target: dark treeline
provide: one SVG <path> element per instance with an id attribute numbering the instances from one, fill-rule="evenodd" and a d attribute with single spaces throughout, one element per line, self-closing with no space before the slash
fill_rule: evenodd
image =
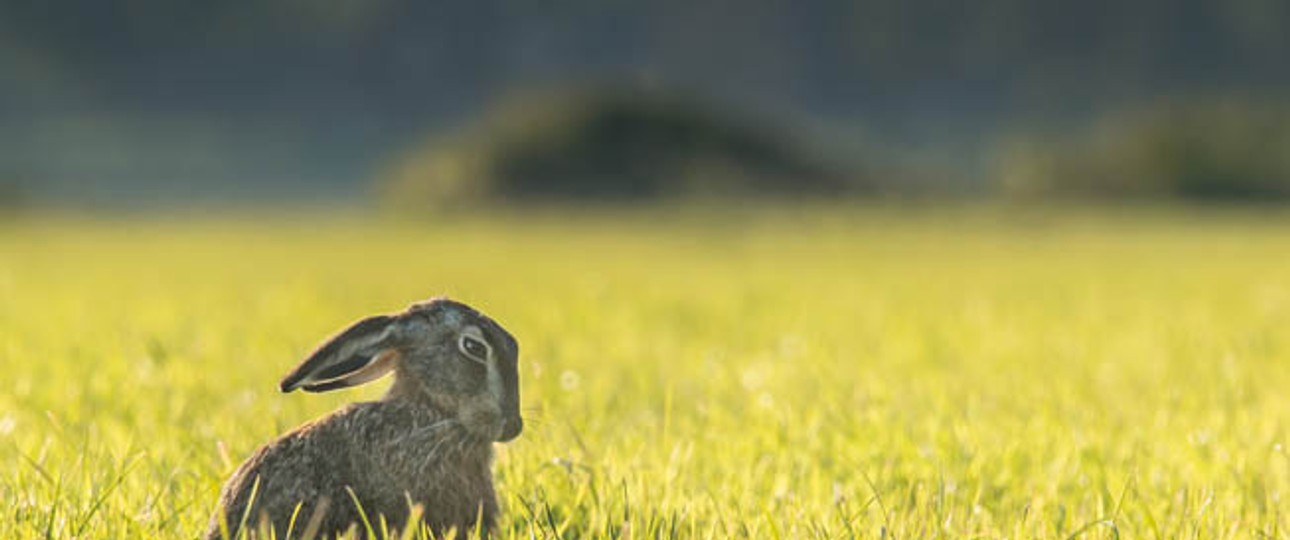
<path id="1" fill-rule="evenodd" d="M 0 182 L 28 186 L 37 196 L 96 199 L 210 195 L 355 193 L 391 153 L 430 132 L 461 126 L 500 98 L 526 88 L 587 82 L 615 82 L 679 89 L 805 124 L 843 148 L 854 141 L 917 154 L 955 170 L 974 171 L 985 144 L 1019 129 L 1058 130 L 1082 124 L 1098 114 L 1175 96 L 1212 95 L 1284 96 L 1290 87 L 1290 4 L 1282 0 L 1093 0 L 1037 2 L 1025 0 L 877 0 L 860 2 L 768 0 L 692 1 L 435 2 L 388 0 L 283 0 L 243 3 L 196 3 L 165 0 L 2 0 L 0 9 L 0 136 Z"/>

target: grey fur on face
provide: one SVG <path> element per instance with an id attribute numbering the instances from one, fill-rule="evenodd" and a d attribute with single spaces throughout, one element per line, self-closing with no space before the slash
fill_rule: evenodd
<path id="1" fill-rule="evenodd" d="M 362 531 L 363 516 L 378 529 L 382 518 L 396 532 L 407 526 L 412 505 L 421 507 L 421 521 L 439 535 L 449 531 L 490 530 L 495 524 L 498 509 L 491 475 L 492 443 L 513 440 L 524 428 L 519 410 L 518 343 L 505 329 L 473 308 L 445 298 L 414 304 L 402 313 L 364 318 L 325 342 L 280 382 L 281 391 L 321 392 L 363 384 L 393 371 L 396 381 L 380 401 L 353 404 L 300 427 L 260 448 L 233 473 L 221 492 L 220 502 L 204 537 L 214 539 L 272 528 L 278 539 L 336 535 L 354 527 Z"/>

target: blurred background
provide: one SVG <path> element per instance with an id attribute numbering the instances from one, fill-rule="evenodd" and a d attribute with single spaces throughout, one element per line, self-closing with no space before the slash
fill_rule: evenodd
<path id="1" fill-rule="evenodd" d="M 908 197 L 1274 201 L 1290 199 L 1290 4 L 1282 0 L 1034 0 L 694 1 L 423 2 L 394 0 L 276 0 L 242 3 L 196 3 L 165 0 L 1 0 L 0 5 L 0 206 L 9 210 L 39 207 L 145 209 L 176 205 L 354 203 L 415 212 L 464 204 L 561 200 L 630 202 L 734 198 Z"/>

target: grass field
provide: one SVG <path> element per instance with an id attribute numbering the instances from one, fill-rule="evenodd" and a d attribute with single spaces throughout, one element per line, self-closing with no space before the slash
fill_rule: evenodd
<path id="1" fill-rule="evenodd" d="M 379 395 L 385 383 L 323 395 L 279 394 L 275 382 L 321 339 L 358 318 L 442 293 L 472 303 L 507 326 L 521 342 L 521 389 L 528 425 L 522 437 L 501 449 L 495 466 L 507 538 L 1290 538 L 1290 216 L 1173 211 L 1027 212 L 914 209 L 831 209 L 812 212 L 633 213 L 625 217 L 530 215 L 423 224 L 371 222 L 358 216 L 104 219 L 56 218 L 0 224 L 0 538 L 191 538 L 205 525 L 223 479 L 257 444 L 345 402 Z"/>

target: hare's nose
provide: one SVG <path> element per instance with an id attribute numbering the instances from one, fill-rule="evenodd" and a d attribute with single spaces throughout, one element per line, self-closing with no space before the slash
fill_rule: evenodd
<path id="1" fill-rule="evenodd" d="M 523 420 L 518 416 L 511 418 L 507 418 L 503 420 L 502 433 L 497 442 L 507 442 L 514 439 L 522 432 L 523 426 Z"/>

